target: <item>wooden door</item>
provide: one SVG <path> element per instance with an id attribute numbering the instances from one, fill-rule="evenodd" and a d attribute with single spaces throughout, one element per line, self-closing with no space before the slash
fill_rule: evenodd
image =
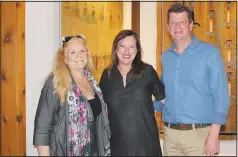
<path id="1" fill-rule="evenodd" d="M 231 104 L 226 124 L 221 128 L 220 139 L 236 139 L 237 125 L 236 119 L 237 115 L 237 83 L 236 60 L 237 56 L 236 49 L 237 51 L 236 42 L 236 29 L 237 31 L 236 20 L 237 16 L 236 11 L 237 2 L 192 2 L 194 1 L 188 2 L 183 2 L 192 8 L 195 14 L 193 34 L 199 39 L 215 45 L 220 48 L 222 57 L 225 64 L 228 79 Z M 165 50 L 169 48 L 172 42 L 171 38 L 167 30 L 167 11 L 170 6 L 176 2 L 170 1 L 172 2 L 157 2 L 157 11 L 158 15 L 157 20 L 157 37 L 158 35 L 157 44 L 157 73 L 161 76 L 161 55 Z M 161 113 L 156 113 L 156 117 L 158 125 L 162 133 L 163 123 L 161 119 Z"/>
<path id="2" fill-rule="evenodd" d="M 26 156 L 26 133 L 25 129 L 26 124 L 25 107 L 25 2 L 1 2 L 1 39 L 1 45 L 0 49 L 1 55 L 1 100 L 0 104 L 1 110 L 1 149 L 0 156 Z"/>
<path id="3" fill-rule="evenodd" d="M 139 38 L 140 38 L 140 2 L 131 2 L 132 4 L 132 27 L 131 29 L 136 32 Z"/>

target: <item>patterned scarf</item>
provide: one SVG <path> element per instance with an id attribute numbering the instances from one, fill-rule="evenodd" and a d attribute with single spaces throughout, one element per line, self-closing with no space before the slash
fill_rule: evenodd
<path id="1" fill-rule="evenodd" d="M 91 139 L 90 137 L 92 133 L 91 132 L 88 124 L 93 121 L 94 121 L 92 110 L 90 105 L 86 99 L 83 95 L 78 86 L 74 80 L 72 76 L 70 76 L 71 78 L 71 85 L 68 94 L 67 100 L 69 108 L 69 149 L 68 156 L 88 156 L 90 151 L 90 147 Z M 86 68 L 84 72 L 87 77 L 89 81 L 89 82 L 94 90 L 98 95 L 102 102 L 103 98 L 102 93 L 95 79 L 91 76 L 90 72 L 89 72 Z M 108 140 L 108 144 L 104 146 L 105 152 L 104 156 L 105 155 L 110 155 L 110 149 L 109 138 Z M 106 105 L 104 101 L 103 101 L 103 105 L 104 103 L 106 108 Z M 107 130 L 109 134 L 111 130 Z M 98 137 L 98 132 L 97 135 Z M 98 141 L 93 141 L 96 142 Z"/>

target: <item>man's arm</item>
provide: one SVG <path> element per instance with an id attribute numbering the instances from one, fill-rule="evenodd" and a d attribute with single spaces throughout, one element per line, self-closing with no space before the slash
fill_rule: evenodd
<path id="1" fill-rule="evenodd" d="M 213 49 L 217 51 L 218 52 L 213 53 L 213 54 L 209 60 L 208 64 L 210 73 L 210 82 L 209 84 L 211 96 L 212 96 L 214 104 L 213 117 L 212 124 L 225 124 L 229 109 L 230 105 L 230 97 L 228 91 L 228 83 L 225 69 L 223 61 L 219 51 L 217 49 Z"/>
<path id="2" fill-rule="evenodd" d="M 225 69 L 224 64 L 222 58 L 218 49 L 214 48 L 214 52 L 208 62 L 208 64 L 210 75 L 210 84 L 209 82 L 210 92 L 214 103 L 213 118 L 209 133 L 205 143 L 204 152 L 208 156 L 212 155 L 213 157 L 214 153 L 219 153 L 220 149 L 219 144 L 219 135 L 221 124 L 225 124 L 230 105 L 230 99 L 228 91 L 228 83 Z"/>

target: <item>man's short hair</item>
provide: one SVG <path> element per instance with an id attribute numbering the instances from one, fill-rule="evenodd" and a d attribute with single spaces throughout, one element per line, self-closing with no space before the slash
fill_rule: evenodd
<path id="1" fill-rule="evenodd" d="M 192 21 L 192 10 L 188 7 L 187 6 L 180 3 L 176 3 L 171 6 L 170 7 L 168 10 L 167 14 L 168 18 L 168 23 L 169 21 L 169 14 L 172 13 L 176 13 L 187 12 L 189 21 Z"/>

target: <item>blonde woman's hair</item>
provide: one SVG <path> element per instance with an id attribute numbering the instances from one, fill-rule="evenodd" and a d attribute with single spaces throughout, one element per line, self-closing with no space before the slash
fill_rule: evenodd
<path id="1" fill-rule="evenodd" d="M 64 47 L 60 47 L 57 52 L 53 62 L 53 70 L 51 74 L 53 75 L 53 85 L 55 89 L 55 94 L 56 92 L 59 97 L 61 105 L 62 103 L 63 105 L 66 101 L 67 94 L 70 87 L 70 69 L 64 60 L 65 60 L 65 56 L 66 52 L 65 53 L 65 48 L 67 48 L 67 42 L 66 44 L 65 42 Z M 83 38 L 77 38 L 77 37 L 70 39 L 71 40 L 69 41 L 77 39 L 80 40 L 81 43 L 84 44 L 88 53 L 88 61 L 86 67 L 89 71 L 94 71 L 94 67 L 92 61 L 92 59 L 89 52 L 85 41 Z"/>

